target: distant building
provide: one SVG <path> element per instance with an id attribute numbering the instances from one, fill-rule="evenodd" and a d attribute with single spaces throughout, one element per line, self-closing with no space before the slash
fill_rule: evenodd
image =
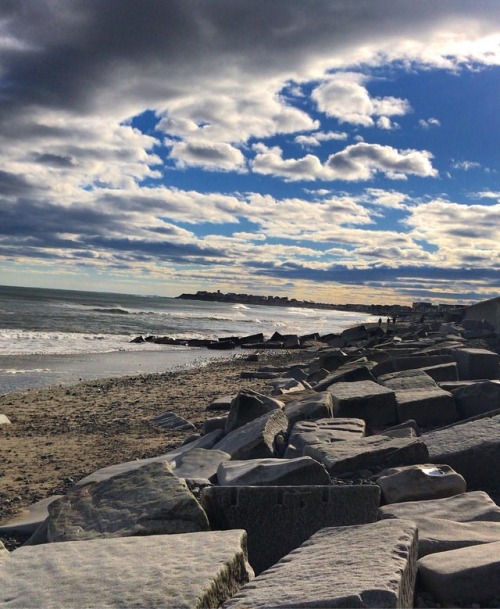
<path id="1" fill-rule="evenodd" d="M 431 302 L 413 302 L 412 305 L 412 310 L 415 312 L 419 312 L 423 313 L 428 312 L 432 310 L 433 306 Z"/>

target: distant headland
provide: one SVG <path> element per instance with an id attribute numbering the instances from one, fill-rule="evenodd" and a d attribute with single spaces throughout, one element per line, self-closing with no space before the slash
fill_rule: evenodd
<path id="1" fill-rule="evenodd" d="M 376 304 L 338 304 L 320 303 L 295 299 L 286 297 L 258 295 L 239 293 L 224 293 L 219 290 L 215 292 L 199 291 L 194 294 L 184 293 L 177 297 L 178 299 L 247 304 L 257 305 L 325 309 L 357 312 L 383 316 L 397 317 L 404 317 L 417 313 L 427 313 L 460 308 L 464 306 L 448 305 L 433 305 L 427 302 L 415 303 L 411 306 L 395 304 L 388 305 Z"/>

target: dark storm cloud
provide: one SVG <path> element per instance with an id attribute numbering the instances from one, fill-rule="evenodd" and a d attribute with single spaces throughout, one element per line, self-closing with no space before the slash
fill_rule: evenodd
<path id="1" fill-rule="evenodd" d="M 46 153 L 44 154 L 40 154 L 34 153 L 33 158 L 34 162 L 44 165 L 59 168 L 69 168 L 74 166 L 74 162 L 72 157 L 53 154 Z"/>
<path id="2" fill-rule="evenodd" d="M 32 185 L 27 182 L 22 176 L 1 170 L 0 171 L 0 195 L 9 196 L 22 196 L 30 193 L 33 189 Z"/>

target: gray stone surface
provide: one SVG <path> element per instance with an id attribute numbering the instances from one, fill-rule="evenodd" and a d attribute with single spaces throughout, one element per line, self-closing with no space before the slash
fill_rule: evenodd
<path id="1" fill-rule="evenodd" d="M 383 470 L 377 478 L 377 483 L 381 489 L 384 503 L 392 503 L 443 498 L 466 492 L 466 484 L 463 478 L 447 465 L 420 464 Z"/>
<path id="2" fill-rule="evenodd" d="M 175 430 L 194 430 L 196 429 L 195 425 L 191 423 L 182 417 L 172 412 L 166 412 L 152 419 L 151 422 L 162 429 Z"/>
<path id="3" fill-rule="evenodd" d="M 23 547 L 11 553 L 7 559 L 0 561 L 0 605 L 14 609 L 87 609 L 91 608 L 121 609 L 135 607 L 154 609 L 190 609 L 216 607 L 230 597 L 254 575 L 246 561 L 245 532 L 240 530 L 218 532 L 203 532 L 177 535 L 124 538 L 71 542 L 32 547 Z"/>
<path id="4" fill-rule="evenodd" d="M 344 382 L 375 381 L 375 379 L 371 372 L 366 365 L 360 364 L 355 364 L 353 367 L 347 368 L 342 367 L 327 376 L 315 385 L 315 391 L 324 391 L 333 385 L 339 382 Z"/>
<path id="5" fill-rule="evenodd" d="M 178 478 L 191 479 L 208 479 L 215 475 L 219 466 L 222 462 L 227 461 L 231 458 L 229 454 L 223 451 L 208 449 L 194 449 L 185 454 L 179 456 L 171 465 L 172 471 Z"/>
<path id="6" fill-rule="evenodd" d="M 184 483 L 173 474 L 167 463 L 153 463 L 94 484 L 76 488 L 48 506 L 49 516 L 47 523 L 47 538 L 49 542 L 84 540 L 88 539 L 142 535 L 184 533 L 207 530 L 209 527 L 207 517 L 200 505 Z"/>
<path id="7" fill-rule="evenodd" d="M 0 414 L 0 426 L 3 425 L 11 425 L 11 422 L 7 416 L 3 414 Z"/>
<path id="8" fill-rule="evenodd" d="M 418 526 L 419 548 L 418 547 L 419 558 L 431 554 L 487 543 L 500 542 L 500 522 L 484 522 L 480 521 L 468 522 L 457 522 L 444 519 L 430 518 L 424 517 L 415 517 L 414 520 Z"/>
<path id="9" fill-rule="evenodd" d="M 458 368 L 456 362 L 450 362 L 422 368 L 434 381 L 439 382 L 455 381 L 458 380 Z"/>
<path id="10" fill-rule="evenodd" d="M 333 417 L 333 404 L 330 392 L 320 392 L 305 398 L 291 402 L 285 405 L 284 411 L 289 421 L 290 427 L 299 421 L 304 420 L 310 420 L 321 419 L 329 417 Z"/>
<path id="11" fill-rule="evenodd" d="M 378 435 L 365 438 L 332 444 L 319 444 L 309 445 L 304 448 L 304 454 L 310 456 L 324 464 L 328 472 L 332 475 L 344 474 L 350 472 L 380 467 L 385 468 L 429 462 L 429 455 L 425 443 L 419 438 L 394 438 Z"/>
<path id="12" fill-rule="evenodd" d="M 479 490 L 500 489 L 500 469 L 498 465 L 500 461 L 500 421 L 495 418 L 486 418 L 480 420 L 453 426 L 427 433 L 423 437 L 429 449 L 430 461 L 436 463 L 448 464 L 465 478 L 469 490 Z"/>
<path id="13" fill-rule="evenodd" d="M 372 381 L 358 381 L 356 382 L 337 382 L 328 389 L 332 395 L 335 416 L 361 418 L 372 428 L 378 428 L 398 423 L 395 394 L 393 390 L 382 386 Z"/>
<path id="14" fill-rule="evenodd" d="M 410 419 L 415 420 L 420 427 L 426 428 L 442 426 L 455 422 L 458 418 L 458 414 L 452 394 L 443 390 L 436 386 L 432 388 L 422 388 L 399 390 L 396 391 L 396 398 L 398 418 L 400 422 Z"/>
<path id="15" fill-rule="evenodd" d="M 380 489 L 375 485 L 338 486 L 211 487 L 202 491 L 202 504 L 208 514 L 212 529 L 221 529 L 244 528 L 248 534 L 248 547 L 250 563 L 257 574 L 268 568 L 323 527 L 363 524 L 376 521 L 380 495 Z"/>
<path id="16" fill-rule="evenodd" d="M 232 402 L 225 428 L 225 432 L 228 433 L 274 410 L 283 409 L 284 403 L 259 393 L 250 389 L 246 389 L 239 392 Z"/>
<path id="17" fill-rule="evenodd" d="M 207 411 L 221 410 L 225 411 L 229 411 L 233 400 L 237 396 L 231 395 L 227 395 L 229 396 L 224 396 L 217 398 L 210 403 L 206 408 Z"/>
<path id="18" fill-rule="evenodd" d="M 373 368 L 372 372 L 375 377 L 378 377 L 393 372 L 415 369 L 425 368 L 455 361 L 451 355 L 411 355 L 413 356 L 401 357 L 395 357 L 383 362 L 382 362 Z"/>
<path id="19" fill-rule="evenodd" d="M 299 608 L 394 607 L 412 607 L 416 572 L 417 532 L 414 523 L 403 521 L 388 521 L 356 526 L 327 528 L 318 532 L 301 546 L 243 588 L 223 606 L 228 609 L 282 609 Z"/>
<path id="20" fill-rule="evenodd" d="M 366 427 L 365 423 L 362 419 L 348 418 L 338 418 L 334 419 L 328 418 L 315 421 L 300 421 L 294 425 L 290 433 L 288 444 L 284 456 L 288 458 L 303 456 L 305 447 L 314 444 L 323 443 L 327 444 L 342 441 L 358 439 L 364 436 Z"/>
<path id="21" fill-rule="evenodd" d="M 222 415 L 220 416 L 210 417 L 206 419 L 203 424 L 203 434 L 207 434 L 215 430 L 220 430 L 224 431 L 227 421 L 228 415 Z"/>
<path id="22" fill-rule="evenodd" d="M 500 382 L 486 380 L 472 383 L 468 385 L 457 388 L 452 391 L 460 417 L 465 419 L 500 408 Z"/>
<path id="23" fill-rule="evenodd" d="M 390 504 L 379 508 L 379 518 L 399 518 L 412 520 L 424 516 L 429 518 L 446 519 L 458 522 L 487 521 L 492 522 L 500 522 L 500 509 L 486 492 L 479 491 L 465 493 L 442 499 L 417 501 Z"/>
<path id="24" fill-rule="evenodd" d="M 272 411 L 229 433 L 212 448 L 217 450 L 221 450 L 230 454 L 233 459 L 241 459 L 270 458 L 275 456 L 275 439 L 278 434 L 287 432 L 288 426 L 288 419 L 281 409 L 277 409 Z"/>
<path id="25" fill-rule="evenodd" d="M 194 449 L 199 448 L 211 449 L 214 445 L 224 434 L 222 430 L 215 430 L 201 437 L 170 452 L 160 456 L 120 463 L 102 468 L 96 471 L 77 482 L 77 486 L 81 486 L 93 482 L 97 482 L 108 479 L 113 476 L 142 467 L 151 463 L 172 463 L 181 456 Z"/>
<path id="26" fill-rule="evenodd" d="M 304 391 L 304 389 L 308 388 L 306 381 L 300 382 L 292 378 L 276 378 L 269 383 L 273 389 L 272 392 L 273 395 L 278 396 L 285 394 Z"/>
<path id="27" fill-rule="evenodd" d="M 427 556 L 418 560 L 418 573 L 421 586 L 443 604 L 447 606 L 458 604 L 462 606 L 469 606 L 473 603 L 485 607 L 497 606 L 500 595 L 500 542 L 478 545 Z"/>
<path id="28" fill-rule="evenodd" d="M 461 349 L 453 350 L 452 354 L 458 365 L 459 379 L 498 379 L 500 370 L 499 365 L 499 354 L 485 349 L 463 348 Z"/>
<path id="29" fill-rule="evenodd" d="M 238 461 L 228 461 L 221 463 L 217 471 L 217 481 L 220 486 L 272 486 L 329 485 L 331 480 L 324 466 L 309 457 L 300 457 L 293 459 L 257 459 Z"/>
<path id="30" fill-rule="evenodd" d="M 379 376 L 377 380 L 378 383 L 395 391 L 424 388 L 436 388 L 437 386 L 436 382 L 427 374 L 422 370 L 417 369 L 415 370 L 409 370 L 398 372 L 394 372 Z"/>
<path id="31" fill-rule="evenodd" d="M 16 535 L 31 536 L 46 519 L 48 516 L 48 505 L 63 496 L 59 495 L 54 495 L 28 506 L 17 515 L 0 526 L 0 535 Z"/>
<path id="32" fill-rule="evenodd" d="M 0 562 L 4 559 L 8 558 L 10 555 L 9 551 L 7 550 L 1 541 L 0 542 Z"/>

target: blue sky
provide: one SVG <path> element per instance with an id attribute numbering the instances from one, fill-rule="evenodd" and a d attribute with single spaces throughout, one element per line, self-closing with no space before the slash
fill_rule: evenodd
<path id="1" fill-rule="evenodd" d="M 470 302 L 498 296 L 500 272 L 499 92 L 500 82 L 500 3 L 496 0 L 473 2 L 461 0 L 402 2 L 394 0 L 149 0 L 31 0 L 0 3 L 0 283 L 9 284 L 167 295 L 200 289 L 275 294 L 324 302 L 407 303 L 423 299 L 438 302 Z"/>

